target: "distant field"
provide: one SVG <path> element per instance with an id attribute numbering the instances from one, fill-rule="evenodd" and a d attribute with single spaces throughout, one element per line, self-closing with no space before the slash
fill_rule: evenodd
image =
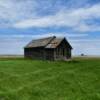
<path id="1" fill-rule="evenodd" d="M 0 55 L 0 58 L 23 58 L 25 56 L 23 55 Z"/>
<path id="2" fill-rule="evenodd" d="M 61 61 L 57 62 L 41 61 L 26 60 L 22 58 L 0 58 L 0 100 L 100 100 L 100 59 L 98 58 L 75 58 L 71 61 L 67 62 Z"/>

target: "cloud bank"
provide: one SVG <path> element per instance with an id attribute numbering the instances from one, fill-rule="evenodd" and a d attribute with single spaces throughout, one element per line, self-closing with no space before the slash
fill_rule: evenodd
<path id="1" fill-rule="evenodd" d="M 82 53 L 100 55 L 100 43 L 99 45 L 100 36 L 99 31 L 100 33 L 100 1 L 98 0 L 82 0 L 84 1 L 78 0 L 0 0 L 0 45 L 1 49 L 0 50 L 0 54 L 8 54 L 6 53 L 13 54 L 22 54 L 23 52 L 23 48 L 30 40 L 43 37 L 51 36 L 55 35 L 59 37 L 64 37 L 64 36 L 69 40 L 73 47 L 73 53 L 76 54 L 80 54 Z M 9 48 L 7 52 L 6 49 Z"/>
<path id="2" fill-rule="evenodd" d="M 97 9 L 100 9 L 100 4 L 95 4 L 97 5 L 93 5 L 92 7 L 81 8 L 73 10 L 68 11 L 64 10 L 62 12 L 62 10 L 57 13 L 54 15 L 47 16 L 33 19 L 26 19 L 22 21 L 20 21 L 14 24 L 14 27 L 19 28 L 23 28 L 38 27 L 42 28 L 47 27 L 51 27 L 58 26 L 58 27 L 62 26 L 67 27 L 71 27 L 73 30 L 81 32 L 90 31 L 100 31 L 100 26 L 96 23 L 98 22 L 92 23 L 87 23 L 87 20 L 91 20 L 89 21 L 96 19 L 100 19 L 100 10 Z"/>

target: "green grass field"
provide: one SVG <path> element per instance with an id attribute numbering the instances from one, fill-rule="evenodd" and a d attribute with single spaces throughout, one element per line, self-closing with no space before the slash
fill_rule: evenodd
<path id="1" fill-rule="evenodd" d="M 65 62 L 61 61 L 57 62 L 41 61 L 37 61 L 21 59 L 9 59 L 1 58 L 0 61 L 0 100 L 100 100 L 100 60 L 99 58 L 91 59 L 90 58 L 86 59 L 74 59 L 73 61 Z"/>

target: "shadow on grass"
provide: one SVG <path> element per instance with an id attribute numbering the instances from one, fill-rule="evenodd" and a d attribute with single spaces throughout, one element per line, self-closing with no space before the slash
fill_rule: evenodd
<path id="1" fill-rule="evenodd" d="M 60 60 L 58 61 L 51 61 L 54 62 L 59 63 L 72 64 L 76 64 L 82 62 L 79 60 L 71 60 L 63 61 L 65 60 Z"/>
<path id="2" fill-rule="evenodd" d="M 56 61 L 50 60 L 37 60 L 29 58 L 19 57 L 6 57 L 4 58 L 0 58 L 0 61 L 7 61 L 12 60 L 10 61 L 14 60 L 13 61 L 19 60 L 17 61 L 30 61 L 37 62 L 41 62 L 54 63 L 62 63 L 75 64 L 82 62 L 81 61 L 77 59 L 65 60 L 67 61 L 61 60 Z"/>

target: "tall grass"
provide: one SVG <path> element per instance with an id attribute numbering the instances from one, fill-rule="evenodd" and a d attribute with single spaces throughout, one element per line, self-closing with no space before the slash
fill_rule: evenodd
<path id="1" fill-rule="evenodd" d="M 0 100 L 100 100 L 100 59 L 75 59 L 71 61 L 66 62 L 64 61 L 58 61 L 54 62 L 46 61 L 35 61 L 21 58 L 13 59 L 5 58 L 7 59 L 1 58 L 0 61 Z"/>

